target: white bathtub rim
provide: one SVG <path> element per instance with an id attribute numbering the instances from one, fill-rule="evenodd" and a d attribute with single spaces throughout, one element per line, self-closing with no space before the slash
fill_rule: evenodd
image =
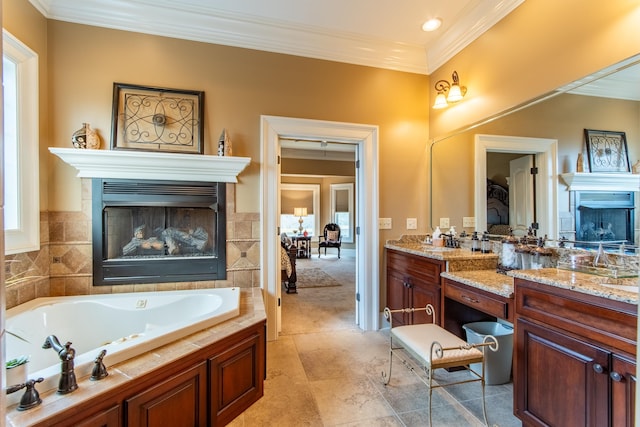
<path id="1" fill-rule="evenodd" d="M 228 293 L 235 304 L 234 308 L 222 314 L 213 316 L 202 315 L 188 321 L 174 323 L 170 329 L 162 328 L 152 329 L 139 335 L 154 340 L 138 340 L 134 339 L 116 344 L 112 343 L 101 346 L 76 356 L 75 361 L 75 376 L 79 379 L 90 374 L 94 365 L 94 359 L 104 348 L 108 351 L 103 360 L 108 370 L 115 365 L 122 362 L 193 334 L 238 316 L 240 312 L 240 288 L 234 287 L 226 288 L 211 288 L 192 290 L 124 293 L 120 294 L 107 294 L 59 297 L 44 297 L 35 299 L 6 311 L 8 316 L 50 304 L 61 299 L 88 300 L 92 298 L 107 299 L 114 299 L 132 296 L 142 300 L 145 296 L 150 297 L 192 294 Z M 37 387 L 40 393 L 58 388 L 60 365 L 57 364 L 28 374 L 29 379 L 45 378 Z M 7 396 L 7 406 L 13 405 L 19 401 L 21 393 L 17 392 Z"/>

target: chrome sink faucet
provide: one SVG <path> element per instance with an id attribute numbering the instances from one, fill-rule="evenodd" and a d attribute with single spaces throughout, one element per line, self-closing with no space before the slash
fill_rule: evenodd
<path id="1" fill-rule="evenodd" d="M 55 335 L 49 335 L 46 339 L 42 347 L 44 349 L 52 348 L 57 352 L 61 362 L 61 374 L 58 387 L 57 394 L 66 394 L 72 392 L 78 388 L 77 382 L 74 370 L 75 349 L 71 347 L 72 342 L 66 342 L 63 346 Z"/>

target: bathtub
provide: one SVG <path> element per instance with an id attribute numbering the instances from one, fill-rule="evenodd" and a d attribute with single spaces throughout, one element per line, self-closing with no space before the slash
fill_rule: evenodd
<path id="1" fill-rule="evenodd" d="M 75 372 L 78 379 L 91 373 L 95 359 L 104 348 L 107 352 L 103 360 L 108 369 L 113 365 L 239 315 L 240 288 L 218 288 L 197 290 L 131 293 L 83 296 L 38 298 L 6 311 L 6 330 L 29 341 L 27 344 L 10 334 L 6 335 L 6 360 L 23 355 L 29 355 L 28 376 L 32 379 L 42 377 L 46 380 L 37 387 L 40 392 L 57 388 L 60 374 L 60 360 L 54 350 L 41 348 L 47 336 L 55 335 L 62 344 L 70 340 L 76 352 L 75 363 Z M 7 397 L 9 405 L 20 400 L 21 391 Z"/>

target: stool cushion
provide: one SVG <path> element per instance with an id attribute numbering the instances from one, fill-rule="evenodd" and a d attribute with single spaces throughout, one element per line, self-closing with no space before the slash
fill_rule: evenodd
<path id="1" fill-rule="evenodd" d="M 442 367 L 460 366 L 469 364 L 482 362 L 483 358 L 483 352 L 476 348 L 464 349 L 460 349 L 459 347 L 468 345 L 465 341 L 435 324 L 417 324 L 395 327 L 391 329 L 391 336 L 397 340 L 405 349 L 424 364 L 433 368 Z M 431 345 L 435 340 L 441 345 L 443 349 L 454 348 L 443 352 L 443 357 L 439 358 L 436 353 L 430 354 L 431 350 Z"/>

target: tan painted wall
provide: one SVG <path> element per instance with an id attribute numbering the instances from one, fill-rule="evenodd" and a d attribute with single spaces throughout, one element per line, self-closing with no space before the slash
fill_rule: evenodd
<path id="1" fill-rule="evenodd" d="M 606 2 L 606 6 L 599 0 L 527 0 L 509 15 L 432 74 L 432 83 L 442 78 L 451 81 L 451 74 L 454 70 L 458 72 L 461 84 L 468 87 L 468 93 L 462 102 L 443 110 L 430 110 L 430 137 L 434 139 L 530 100 L 638 53 L 640 49 L 640 2 L 627 0 L 613 0 Z M 435 90 L 431 87 L 431 96 L 435 98 Z"/>
<path id="2" fill-rule="evenodd" d="M 380 126 L 381 181 L 386 183 L 381 190 L 382 209 L 396 212 L 402 198 L 390 188 L 410 186 L 415 182 L 426 183 L 426 166 L 423 159 L 413 157 L 409 165 L 405 165 L 405 153 L 425 150 L 428 134 L 428 111 L 425 107 L 428 89 L 428 77 L 419 75 L 180 40 L 51 21 L 49 27 L 52 141 L 54 146 L 69 146 L 69 136 L 83 122 L 90 122 L 103 136 L 107 145 L 110 137 L 112 84 L 118 82 L 164 87 L 205 90 L 205 153 L 214 153 L 216 142 L 222 128 L 226 128 L 233 142 L 234 155 L 252 157 L 252 163 L 241 176 L 237 191 L 237 211 L 242 212 L 259 212 L 260 119 L 261 114 L 374 124 Z M 58 210 L 78 209 L 79 185 L 71 168 L 52 158 L 54 174 L 50 193 L 51 209 Z M 405 204 L 404 209 L 417 211 L 420 201 Z"/>

